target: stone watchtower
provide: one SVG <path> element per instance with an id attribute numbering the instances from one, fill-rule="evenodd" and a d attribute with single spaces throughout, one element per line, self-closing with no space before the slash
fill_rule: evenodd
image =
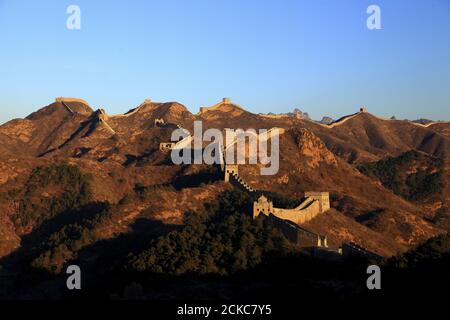
<path id="1" fill-rule="evenodd" d="M 364 106 L 360 108 L 360 113 L 367 113 L 368 112 L 366 106 L 365 108 Z"/>
<path id="2" fill-rule="evenodd" d="M 263 195 L 258 198 L 258 200 L 253 203 L 253 217 L 254 219 L 260 215 L 261 214 L 268 216 L 274 211 L 273 204 L 273 202 L 268 200 L 264 195 Z"/>
<path id="3" fill-rule="evenodd" d="M 319 192 L 307 191 L 309 192 L 305 192 L 305 198 L 311 197 L 319 201 L 319 212 L 322 213 L 330 209 L 329 193 L 327 192 Z"/>
<path id="4" fill-rule="evenodd" d="M 236 164 L 226 164 L 225 166 L 224 175 L 225 173 L 224 180 L 225 182 L 229 182 L 230 180 L 230 175 L 234 173 L 237 174 L 238 174 L 238 165 Z"/>

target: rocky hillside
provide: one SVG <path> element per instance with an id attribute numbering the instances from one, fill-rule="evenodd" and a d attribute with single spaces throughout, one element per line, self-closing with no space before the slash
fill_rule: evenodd
<path id="1" fill-rule="evenodd" d="M 206 210 L 225 191 L 233 187 L 223 181 L 216 167 L 203 165 L 173 166 L 168 153 L 159 150 L 159 143 L 169 141 L 172 132 L 178 125 L 192 131 L 194 120 L 201 120 L 204 128 L 285 128 L 286 132 L 280 138 L 280 170 L 275 176 L 260 176 L 258 165 L 240 165 L 239 173 L 255 189 L 273 193 L 298 202 L 307 190 L 330 191 L 333 210 L 309 223 L 310 230 L 329 235 L 332 242 L 353 241 L 385 256 L 393 255 L 449 229 L 447 222 L 448 187 L 436 191 L 434 201 L 420 202 L 394 189 L 390 183 L 376 171 L 360 172 L 362 165 L 369 167 L 387 157 L 395 157 L 414 149 L 429 159 L 440 159 L 439 168 L 428 162 L 421 162 L 396 168 L 405 172 L 423 171 L 430 175 L 439 172 L 444 181 L 448 175 L 448 161 L 450 141 L 447 134 L 449 124 L 441 123 L 426 127 L 404 121 L 383 120 L 364 111 L 329 124 L 321 124 L 300 117 L 285 115 L 256 115 L 229 101 L 225 101 L 194 115 L 177 102 L 159 103 L 147 100 L 123 115 L 108 115 L 105 110 L 94 110 L 84 101 L 57 101 L 41 109 L 24 119 L 17 119 L 0 126 L 0 201 L 2 226 L 0 230 L 0 255 L 5 256 L 18 250 L 27 250 L 28 237 L 32 237 L 48 223 L 52 223 L 81 210 L 80 206 L 96 203 L 108 203 L 114 206 L 112 217 L 96 222 L 94 229 L 98 239 L 112 238 L 135 231 L 135 224 L 153 220 L 169 225 L 181 223 L 186 212 Z M 423 185 L 412 193 L 416 196 L 431 199 Z M 407 185 L 409 175 L 398 178 Z M 156 124 L 157 119 L 164 122 Z M 436 204 L 438 197 L 441 205 Z"/>

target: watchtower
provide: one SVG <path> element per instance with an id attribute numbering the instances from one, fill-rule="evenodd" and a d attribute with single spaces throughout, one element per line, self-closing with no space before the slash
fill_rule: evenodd
<path id="1" fill-rule="evenodd" d="M 319 201 L 319 209 L 320 213 L 322 213 L 330 209 L 329 193 L 327 192 L 317 192 L 309 191 L 304 193 L 306 198 L 311 197 L 314 199 Z"/>
<path id="2" fill-rule="evenodd" d="M 234 173 L 235 174 L 237 175 L 238 173 L 238 165 L 236 164 L 227 164 L 225 165 L 224 176 L 224 180 L 225 182 L 229 182 L 230 175 Z"/>
<path id="3" fill-rule="evenodd" d="M 264 195 L 261 195 L 258 199 L 258 200 L 253 203 L 253 218 L 254 218 L 258 217 L 261 213 L 267 216 L 269 216 L 274 210 L 273 206 L 273 202 L 268 200 Z"/>

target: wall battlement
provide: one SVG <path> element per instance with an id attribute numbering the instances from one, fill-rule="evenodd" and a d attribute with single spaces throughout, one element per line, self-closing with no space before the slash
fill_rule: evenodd
<path id="1" fill-rule="evenodd" d="M 230 175 L 229 182 L 243 189 L 247 192 L 252 193 L 256 192 L 256 190 L 246 183 L 244 179 L 242 179 L 239 175 L 235 173 L 231 173 Z"/>

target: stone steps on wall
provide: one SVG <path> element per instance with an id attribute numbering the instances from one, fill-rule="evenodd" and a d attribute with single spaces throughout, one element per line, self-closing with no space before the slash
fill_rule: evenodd
<path id="1" fill-rule="evenodd" d="M 231 175 L 230 176 L 234 178 L 234 182 L 235 181 L 243 188 L 247 191 L 252 193 L 256 192 L 256 190 L 250 186 L 237 174 L 233 172 L 229 174 Z"/>

